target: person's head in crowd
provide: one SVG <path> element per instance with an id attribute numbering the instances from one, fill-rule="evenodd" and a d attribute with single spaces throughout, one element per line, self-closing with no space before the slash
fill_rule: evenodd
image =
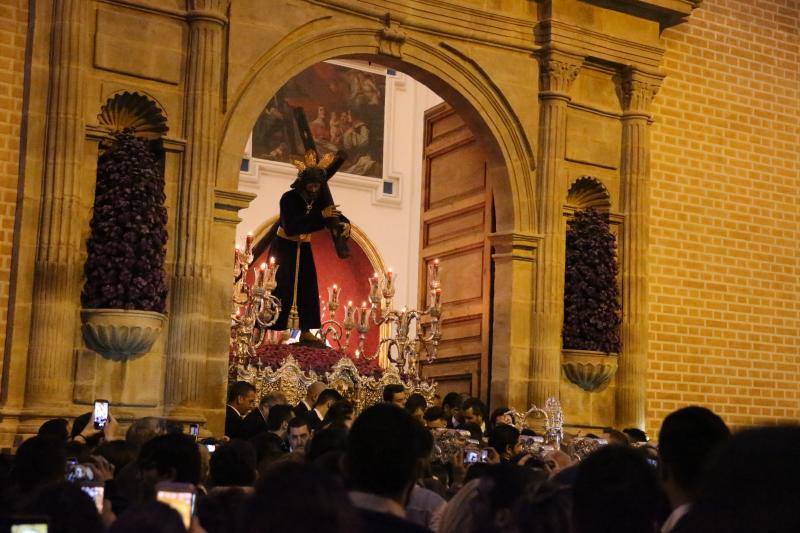
<path id="1" fill-rule="evenodd" d="M 344 426 L 349 429 L 352 425 L 355 415 L 355 408 L 351 401 L 342 399 L 331 404 L 323 420 L 322 427 L 333 426 Z"/>
<path id="2" fill-rule="evenodd" d="M 156 483 L 165 481 L 183 483 L 198 484 L 201 478 L 201 460 L 200 453 L 194 438 L 184 434 L 170 433 L 153 438 L 147 442 L 140 451 L 137 464 L 145 493 L 152 493 Z"/>
<path id="3" fill-rule="evenodd" d="M 156 417 L 144 417 L 139 419 L 134 420 L 127 430 L 125 440 L 130 444 L 138 451 L 145 443 L 154 438 L 167 432 L 164 420 Z"/>
<path id="4" fill-rule="evenodd" d="M 648 443 L 649 439 L 646 432 L 639 428 L 632 427 L 634 428 L 627 428 L 623 429 L 623 433 L 627 436 L 631 444 L 644 443 Z"/>
<path id="5" fill-rule="evenodd" d="M 522 446 L 520 440 L 520 433 L 518 429 L 512 426 L 505 424 L 500 424 L 491 433 L 488 440 L 489 446 L 495 449 L 499 455 L 502 461 L 508 461 L 513 457 L 522 452 Z"/>
<path id="6" fill-rule="evenodd" d="M 688 503 L 696 499 L 705 474 L 714 453 L 729 439 L 731 434 L 729 429 L 721 418 L 707 408 L 696 406 L 689 406 L 670 413 L 663 421 L 659 433 L 659 453 L 662 485 L 673 507 Z"/>
<path id="7" fill-rule="evenodd" d="M 462 414 L 462 407 L 463 401 L 460 394 L 456 392 L 449 392 L 444 398 L 442 402 L 442 408 L 449 423 L 454 421 L 460 423 L 463 421 Z"/>
<path id="8" fill-rule="evenodd" d="M 308 441 L 311 435 L 307 420 L 303 417 L 295 417 L 288 423 L 287 440 L 291 452 L 304 452 Z"/>
<path id="9" fill-rule="evenodd" d="M 66 472 L 66 455 L 63 443 L 51 438 L 35 436 L 22 443 L 17 451 L 11 473 L 11 478 L 15 485 L 23 492 L 28 492 L 46 484 L 64 480 Z"/>
<path id="10" fill-rule="evenodd" d="M 383 392 L 383 402 L 391 403 L 401 408 L 404 408 L 407 398 L 407 394 L 405 388 L 402 384 L 389 384 L 384 387 Z"/>
<path id="11" fill-rule="evenodd" d="M 287 453 L 287 446 L 284 440 L 271 432 L 262 432 L 251 438 L 250 442 L 254 448 L 256 456 L 257 469 L 260 475 L 264 469 L 283 456 Z"/>
<path id="12" fill-rule="evenodd" d="M 312 409 L 316 402 L 318 397 L 322 391 L 324 391 L 327 387 L 325 383 L 318 381 L 308 386 L 306 395 L 305 402 L 309 407 L 309 410 Z"/>
<path id="13" fill-rule="evenodd" d="M 249 413 L 252 409 L 256 407 L 256 390 L 253 385 L 245 381 L 237 381 L 230 386 L 227 399 L 228 405 L 237 411 L 241 417 Z"/>
<path id="14" fill-rule="evenodd" d="M 442 407 L 438 406 L 430 406 L 425 412 L 423 417 L 425 425 L 428 429 L 446 428 L 448 424 L 448 420 Z"/>
<path id="15" fill-rule="evenodd" d="M 167 504 L 156 501 L 150 501 L 132 506 L 119 516 L 108 531 L 112 533 L 186 533 L 186 529 L 179 513 Z"/>
<path id="16" fill-rule="evenodd" d="M 253 484 L 256 478 L 257 468 L 257 455 L 253 445 L 249 442 L 235 439 L 219 445 L 211 456 L 210 461 L 210 481 L 212 486 L 217 487 L 242 486 L 249 486 Z"/>
<path id="17" fill-rule="evenodd" d="M 462 405 L 464 419 L 465 423 L 473 423 L 482 427 L 485 423 L 487 416 L 487 410 L 485 405 L 479 398 L 468 398 Z"/>
<path id="18" fill-rule="evenodd" d="M 284 461 L 274 465 L 265 471 L 263 476 L 256 485 L 254 494 L 245 505 L 237 531 L 245 533 L 282 533 L 290 531 L 325 533 L 351 533 L 358 530 L 358 518 L 341 481 L 320 468 L 310 464 Z"/>
<path id="19" fill-rule="evenodd" d="M 328 388 L 320 393 L 313 407 L 321 414 L 323 418 L 324 418 L 332 404 L 343 399 L 340 393 L 334 389 Z"/>
<path id="20" fill-rule="evenodd" d="M 699 500 L 692 507 L 690 524 L 694 526 L 692 532 L 736 533 L 755 532 L 787 533 L 800 531 L 800 514 L 798 507 L 800 494 L 800 425 L 749 429 L 736 433 L 722 446 L 708 471 Z"/>
<path id="21" fill-rule="evenodd" d="M 380 403 L 363 411 L 354 423 L 350 432 L 345 460 L 345 469 L 354 490 L 375 495 L 392 500 L 405 505 L 414 482 L 420 474 L 433 448 L 433 439 L 431 433 L 427 430 L 406 411 L 390 403 Z"/>
<path id="22" fill-rule="evenodd" d="M 663 494 L 660 489 L 655 470 L 648 464 L 640 451 L 626 446 L 610 445 L 601 448 L 584 459 L 578 466 L 573 489 L 574 504 L 573 517 L 578 533 L 654 533 L 663 501 Z"/>
<path id="23" fill-rule="evenodd" d="M 483 436 L 483 432 L 481 427 L 477 424 L 473 422 L 465 422 L 458 426 L 458 430 L 468 431 L 470 434 L 470 439 L 477 440 L 482 440 Z"/>
<path id="24" fill-rule="evenodd" d="M 249 498 L 251 487 L 227 487 L 223 489 L 212 489 L 207 496 L 198 498 L 196 508 L 196 516 L 205 533 L 238 533 L 238 521 Z"/>
<path id="25" fill-rule="evenodd" d="M 344 452 L 347 447 L 348 430 L 343 426 L 329 426 L 314 433 L 313 437 L 306 447 L 306 458 L 308 462 L 313 462 L 321 456 L 329 452 L 334 451 Z"/>
<path id="26" fill-rule="evenodd" d="M 630 445 L 630 440 L 627 434 L 626 434 L 621 431 L 611 428 L 604 428 L 602 438 L 606 440 L 610 445 L 626 446 Z"/>
<path id="27" fill-rule="evenodd" d="M 69 436 L 69 424 L 67 420 L 63 418 L 55 418 L 47 421 L 41 425 L 38 431 L 38 435 L 44 437 L 52 438 L 61 442 L 66 442 Z"/>
<path id="28" fill-rule="evenodd" d="M 546 483 L 533 495 L 526 498 L 518 504 L 515 514 L 516 531 L 520 533 L 568 533 L 573 531 L 572 522 L 572 498 L 569 490 L 554 483 Z"/>
<path id="29" fill-rule="evenodd" d="M 480 475 L 470 480 L 448 504 L 442 516 L 439 533 L 481 532 L 508 531 L 513 525 L 513 510 L 517 501 L 531 496 L 544 479 L 543 474 L 538 474 L 531 470 L 510 464 L 491 465 L 485 464 L 477 464 L 470 467 L 481 466 Z"/>
<path id="30" fill-rule="evenodd" d="M 424 424 L 424 414 L 427 407 L 427 403 L 424 397 L 418 393 L 414 393 L 409 395 L 404 406 L 407 411 L 418 420 Z"/>
<path id="31" fill-rule="evenodd" d="M 48 520 L 48 533 L 71 533 L 75 532 L 88 533 L 100 533 L 104 531 L 103 525 L 94 502 L 77 484 L 63 481 L 43 486 L 23 508 L 21 514 L 32 516 L 46 516 Z"/>
<path id="32" fill-rule="evenodd" d="M 288 405 L 275 405 L 270 410 L 266 423 L 266 427 L 268 431 L 274 433 L 284 439 L 287 433 L 289 421 L 293 419 L 295 415 L 293 408 Z"/>
<path id="33" fill-rule="evenodd" d="M 487 433 L 491 433 L 497 425 L 504 424 L 511 425 L 513 421 L 512 422 L 511 416 L 507 414 L 510 409 L 504 406 L 496 409 L 492 411 L 486 424 L 487 428 Z"/>
<path id="34" fill-rule="evenodd" d="M 114 466 L 114 470 L 115 474 L 120 472 L 124 467 L 136 459 L 137 450 L 130 444 L 126 441 L 122 440 L 115 440 L 113 441 L 107 441 L 103 443 L 95 449 L 94 454 L 105 458 L 110 464 Z"/>
<path id="35" fill-rule="evenodd" d="M 91 412 L 84 413 L 75 418 L 72 424 L 70 431 L 70 438 L 73 439 L 79 435 L 87 425 L 93 418 L 93 412 L 89 411 Z"/>
<path id="36" fill-rule="evenodd" d="M 287 403 L 285 395 L 281 393 L 270 393 L 262 396 L 259 402 L 258 407 L 261 414 L 265 419 L 268 417 L 269 411 L 273 406 Z"/>

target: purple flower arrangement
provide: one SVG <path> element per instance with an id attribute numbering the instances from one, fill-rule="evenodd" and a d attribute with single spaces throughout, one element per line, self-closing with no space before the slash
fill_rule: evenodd
<path id="1" fill-rule="evenodd" d="M 87 244 L 87 259 L 84 267 L 85 283 L 81 297 L 82 306 L 86 308 L 119 309 L 164 312 L 167 293 L 164 266 L 167 237 L 167 213 L 164 203 L 163 151 L 159 141 L 149 141 L 135 137 L 131 131 L 125 130 L 116 135 L 109 149 L 103 152 L 98 159 L 95 199 L 90 227 L 91 231 Z"/>
<path id="2" fill-rule="evenodd" d="M 566 249 L 563 339 L 563 348 L 568 349 L 598 351 L 608 353 L 619 353 L 621 346 L 620 334 L 621 312 L 617 284 L 618 267 L 616 256 L 616 237 L 611 233 L 607 214 L 588 209 L 576 212 L 574 217 L 569 220 L 566 238 Z"/>

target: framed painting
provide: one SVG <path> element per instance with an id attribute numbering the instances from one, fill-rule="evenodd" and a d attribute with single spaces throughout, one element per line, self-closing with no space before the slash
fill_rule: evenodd
<path id="1" fill-rule="evenodd" d="M 386 86 L 386 75 L 352 67 L 324 62 L 310 67 L 287 82 L 268 103 L 254 126 L 252 141 L 252 157 L 288 163 L 303 154 L 303 145 L 292 116 L 292 108 L 299 107 L 303 108 L 320 155 L 341 150 L 347 151 L 348 157 L 340 172 L 382 179 Z"/>

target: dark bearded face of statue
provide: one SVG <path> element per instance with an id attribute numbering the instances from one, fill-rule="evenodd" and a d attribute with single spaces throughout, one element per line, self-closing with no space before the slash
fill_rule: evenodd
<path id="1" fill-rule="evenodd" d="M 321 184 L 317 182 L 310 182 L 305 185 L 304 189 L 307 195 L 312 199 L 317 197 L 321 188 Z"/>

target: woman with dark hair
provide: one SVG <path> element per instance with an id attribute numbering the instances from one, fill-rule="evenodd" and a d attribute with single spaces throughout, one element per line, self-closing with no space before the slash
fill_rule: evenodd
<path id="1" fill-rule="evenodd" d="M 511 425 L 512 421 L 510 415 L 505 414 L 511 410 L 507 407 L 503 406 L 496 409 L 492 412 L 487 423 L 487 431 L 486 429 L 487 436 L 490 436 L 496 426 L 500 424 L 504 424 Z"/>
<path id="2" fill-rule="evenodd" d="M 38 435 L 47 438 L 52 438 L 60 442 L 66 443 L 66 442 L 69 437 L 69 424 L 67 420 L 63 418 L 55 418 L 47 421 L 41 425 L 38 431 Z"/>

